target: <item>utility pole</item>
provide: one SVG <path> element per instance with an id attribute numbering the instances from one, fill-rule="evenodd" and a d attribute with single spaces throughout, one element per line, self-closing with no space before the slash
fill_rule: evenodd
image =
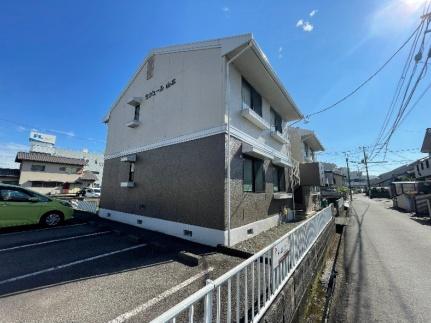
<path id="1" fill-rule="evenodd" d="M 352 192 L 351 183 L 350 174 L 349 163 L 348 156 L 346 153 L 346 159 L 347 171 L 348 179 L 349 193 L 351 202 L 353 200 L 352 197 Z"/>
<path id="2" fill-rule="evenodd" d="M 361 147 L 363 148 L 364 162 L 366 170 L 367 179 L 368 193 L 369 198 L 371 198 L 370 192 L 371 188 L 370 190 L 370 184 L 368 168 L 367 157 L 365 150 L 365 146 Z"/>

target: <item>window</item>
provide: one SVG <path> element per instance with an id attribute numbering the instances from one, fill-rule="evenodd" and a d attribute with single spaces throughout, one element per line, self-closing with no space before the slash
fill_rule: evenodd
<path id="1" fill-rule="evenodd" d="M 276 166 L 273 166 L 273 191 L 275 192 L 286 191 L 285 178 L 285 173 L 284 168 Z"/>
<path id="2" fill-rule="evenodd" d="M 271 126 L 274 130 L 280 132 L 278 133 L 282 133 L 282 119 L 280 115 L 271 107 L 270 111 L 271 115 Z"/>
<path id="3" fill-rule="evenodd" d="M 309 157 L 309 148 L 307 144 L 305 142 L 304 144 L 304 148 L 305 156 L 304 154 L 305 158 Z"/>
<path id="4" fill-rule="evenodd" d="M 424 170 L 424 163 L 421 162 L 421 169 Z"/>
<path id="5" fill-rule="evenodd" d="M 243 170 L 243 188 L 244 192 L 265 192 L 265 176 L 263 164 L 263 160 L 248 157 L 244 157 Z"/>
<path id="6" fill-rule="evenodd" d="M 133 120 L 135 121 L 139 121 L 140 113 L 140 106 L 139 104 L 135 106 L 134 113 L 134 118 Z"/>
<path id="7" fill-rule="evenodd" d="M 134 180 L 135 165 L 134 163 L 130 163 L 129 169 L 129 173 L 128 180 L 129 182 L 133 182 Z"/>
<path id="8" fill-rule="evenodd" d="M 154 55 L 148 59 L 147 66 L 147 80 L 151 79 L 153 77 L 154 71 Z"/>
<path id="9" fill-rule="evenodd" d="M 50 188 L 54 188 L 60 186 L 62 186 L 63 183 L 59 182 L 52 182 L 36 181 L 32 181 L 31 183 L 31 187 L 39 187 Z"/>
<path id="10" fill-rule="evenodd" d="M 33 165 L 35 164 L 31 165 L 31 171 L 41 171 L 41 172 L 45 171 L 45 165 Z"/>
<path id="11" fill-rule="evenodd" d="M 429 168 L 429 162 L 428 158 L 425 162 L 426 164 L 426 168 Z"/>
<path id="12" fill-rule="evenodd" d="M 1 189 L 0 192 L 0 196 L 2 201 L 17 202 L 27 202 L 32 196 L 19 190 L 7 189 Z"/>
<path id="13" fill-rule="evenodd" d="M 243 108 L 250 108 L 260 116 L 262 117 L 262 99 L 259 93 L 244 79 L 242 79 L 242 102 Z"/>
<path id="14" fill-rule="evenodd" d="M 66 167 L 59 167 L 60 172 L 61 171 L 65 171 L 64 172 L 66 171 Z"/>

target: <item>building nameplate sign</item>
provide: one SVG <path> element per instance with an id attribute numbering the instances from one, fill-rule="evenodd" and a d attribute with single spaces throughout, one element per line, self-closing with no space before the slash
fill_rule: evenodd
<path id="1" fill-rule="evenodd" d="M 169 81 L 164 85 L 159 85 L 161 86 L 157 89 L 150 92 L 146 94 L 145 95 L 145 99 L 147 100 L 151 98 L 152 97 L 156 96 L 157 94 L 162 92 L 166 89 L 167 89 L 176 84 L 176 80 L 175 78 L 170 81 Z"/>

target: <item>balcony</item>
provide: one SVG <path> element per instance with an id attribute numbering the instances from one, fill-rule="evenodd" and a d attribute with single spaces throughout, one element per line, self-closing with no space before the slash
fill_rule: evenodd
<path id="1" fill-rule="evenodd" d="M 282 144 L 286 144 L 288 141 L 286 137 L 281 133 L 280 132 L 275 130 L 271 130 L 271 134 L 270 132 L 271 137 L 277 141 Z"/>
<path id="2" fill-rule="evenodd" d="M 259 115 L 250 108 L 248 107 L 244 107 L 241 111 L 241 115 L 245 118 L 250 122 L 260 129 L 263 130 L 269 129 L 270 127 L 269 123 L 268 123 Z"/>

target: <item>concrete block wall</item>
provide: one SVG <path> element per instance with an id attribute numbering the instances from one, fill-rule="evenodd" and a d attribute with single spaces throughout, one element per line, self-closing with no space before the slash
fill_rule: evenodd
<path id="1" fill-rule="evenodd" d="M 331 219 L 331 223 L 327 227 L 302 261 L 277 297 L 260 322 L 269 323 L 277 322 L 288 323 L 297 321 L 298 313 L 300 308 L 306 300 L 304 297 L 314 278 L 321 268 L 330 242 L 336 233 L 335 228 L 335 221 Z"/>

